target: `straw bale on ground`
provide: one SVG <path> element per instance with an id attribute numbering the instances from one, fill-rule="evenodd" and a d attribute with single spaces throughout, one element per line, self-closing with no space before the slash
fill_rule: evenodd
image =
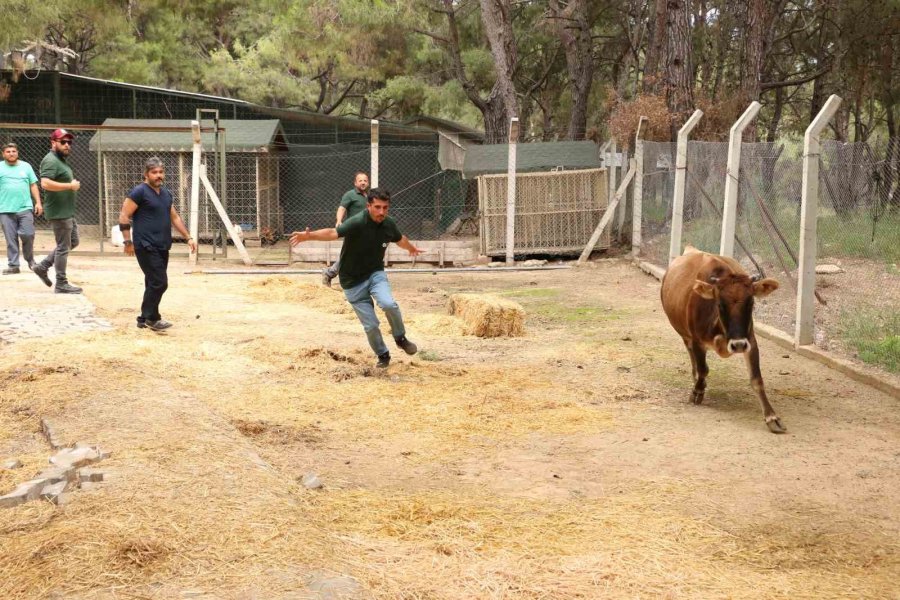
<path id="1" fill-rule="evenodd" d="M 524 335 L 525 312 L 521 305 L 513 301 L 490 295 L 476 294 L 456 294 L 451 296 L 449 306 L 449 312 L 462 318 L 464 322 L 464 334 L 482 337 L 512 337 Z"/>

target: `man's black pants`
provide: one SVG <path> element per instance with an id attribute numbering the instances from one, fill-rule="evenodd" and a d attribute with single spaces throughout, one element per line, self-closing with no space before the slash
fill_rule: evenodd
<path id="1" fill-rule="evenodd" d="M 137 260 L 145 276 L 145 290 L 141 307 L 141 314 L 138 318 L 139 322 L 160 320 L 159 305 L 162 297 L 168 286 L 167 269 L 169 257 L 169 251 L 150 247 L 139 247 L 135 245 L 134 249 Z"/>

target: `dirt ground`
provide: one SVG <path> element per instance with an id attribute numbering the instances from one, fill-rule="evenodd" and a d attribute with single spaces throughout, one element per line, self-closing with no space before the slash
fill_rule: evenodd
<path id="1" fill-rule="evenodd" d="M 360 326 L 337 290 L 318 288 L 316 275 L 187 275 L 183 261 L 173 262 L 162 314 L 177 324 L 166 335 L 134 328 L 142 278 L 136 265 L 127 259 L 73 257 L 69 274 L 114 329 L 0 344 L 0 459 L 20 458 L 24 468 L 0 472 L 0 493 L 40 471 L 50 450 L 38 431 L 41 417 L 52 420 L 64 441 L 96 443 L 113 454 L 100 465 L 109 480 L 89 490 L 73 490 L 62 507 L 39 501 L 0 511 L 0 598 L 226 598 L 230 599 L 357 598 L 900 598 L 900 401 L 761 340 L 762 365 L 769 396 L 789 433 L 769 434 L 741 361 L 712 358 L 706 403 L 690 405 L 690 360 L 658 306 L 659 283 L 622 260 L 601 260 L 578 269 L 508 273 L 393 273 L 389 276 L 419 355 L 397 354 L 388 372 L 377 372 Z M 463 336 L 459 322 L 445 313 L 449 295 L 458 292 L 494 293 L 521 303 L 527 312 L 525 337 L 487 340 Z M 0 306 L 39 305 L 49 292 L 31 273 L 0 281 Z M 325 486 L 307 490 L 298 479 L 314 472 Z"/>

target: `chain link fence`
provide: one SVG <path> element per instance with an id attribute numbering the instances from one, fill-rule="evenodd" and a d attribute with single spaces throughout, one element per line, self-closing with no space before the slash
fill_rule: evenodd
<path id="1" fill-rule="evenodd" d="M 815 345 L 849 356 L 894 373 L 900 373 L 900 173 L 900 140 L 892 139 L 884 143 L 860 143 L 822 142 L 817 229 L 817 278 L 815 324 Z M 796 317 L 796 295 L 802 189 L 802 140 L 786 139 L 772 142 L 742 144 L 736 228 L 735 257 L 751 274 L 759 273 L 778 279 L 781 289 L 757 303 L 756 318 L 793 336 Z M 720 244 L 728 143 L 688 142 L 683 243 L 718 254 Z M 667 266 L 674 178 L 674 144 L 644 142 L 643 181 L 642 258 L 660 267 Z"/>
<path id="2" fill-rule="evenodd" d="M 675 143 L 650 142 L 644 141 L 643 146 L 642 188 L 641 235 L 641 257 L 651 263 L 664 268 L 667 266 L 671 229 L 675 168 L 675 155 L 676 147 Z"/>
<path id="3" fill-rule="evenodd" d="M 685 196 L 683 210 L 683 228 L 682 241 L 706 252 L 718 252 L 721 234 L 725 184 L 727 168 L 727 145 L 720 142 L 698 142 L 688 142 L 687 151 L 687 165 L 685 177 Z"/>
<path id="4" fill-rule="evenodd" d="M 285 147 L 267 152 L 226 152 L 223 170 L 218 152 L 203 152 L 208 177 L 233 224 L 240 228 L 247 246 L 279 245 L 287 258 L 287 238 L 292 230 L 332 227 L 342 195 L 353 186 L 355 172 L 370 172 L 372 151 L 367 139 L 359 138 L 361 143 L 321 144 L 288 143 Z M 142 181 L 144 161 L 151 156 L 159 156 L 166 168 L 166 185 L 173 195 L 176 209 L 189 226 L 192 155 L 190 151 L 108 150 L 103 142 L 104 128 L 74 128 L 75 138 L 68 161 L 81 185 L 77 198 L 75 216 L 82 240 L 75 252 L 122 252 L 109 241 L 127 192 Z M 463 180 L 459 171 L 442 170 L 438 162 L 438 144 L 427 142 L 401 144 L 388 138 L 379 146 L 379 185 L 392 193 L 391 214 L 410 239 L 440 239 L 449 236 L 448 229 L 464 210 L 474 182 Z M 0 142 L 15 142 L 20 149 L 20 160 L 30 163 L 39 177 L 41 160 L 50 150 L 49 138 L 53 128 L 37 126 L 13 128 L 0 126 Z M 228 235 L 206 190 L 201 184 L 198 223 L 201 256 L 227 251 Z M 55 246 L 48 221 L 37 217 L 36 253 L 45 253 Z M 190 132 L 172 134 L 190 138 Z M 220 185 L 224 172 L 225 186 Z"/>

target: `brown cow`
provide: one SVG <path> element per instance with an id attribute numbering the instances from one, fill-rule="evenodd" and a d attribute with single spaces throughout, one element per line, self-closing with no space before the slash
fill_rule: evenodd
<path id="1" fill-rule="evenodd" d="M 672 326 L 682 338 L 691 358 L 694 383 L 691 399 L 697 405 L 703 401 L 709 369 L 706 360 L 707 351 L 712 349 L 725 359 L 735 353 L 743 353 L 751 376 L 751 383 L 760 400 L 768 428 L 775 433 L 782 433 L 786 430 L 767 399 L 760 370 L 759 351 L 754 331 L 752 314 L 754 297 L 764 297 L 777 289 L 779 285 L 775 279 L 750 277 L 736 260 L 731 258 L 702 252 L 688 245 L 683 254 L 671 263 L 662 280 L 661 297 L 663 308 Z"/>

